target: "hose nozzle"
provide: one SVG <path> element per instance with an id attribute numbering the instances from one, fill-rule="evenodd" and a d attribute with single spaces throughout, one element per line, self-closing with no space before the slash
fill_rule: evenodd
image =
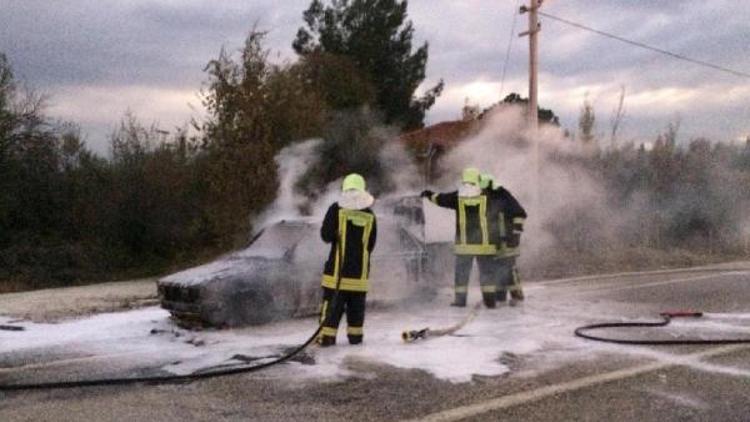
<path id="1" fill-rule="evenodd" d="M 412 342 L 421 338 L 425 338 L 429 328 L 424 328 L 420 330 L 407 330 L 402 332 L 402 340 L 407 343 Z"/>

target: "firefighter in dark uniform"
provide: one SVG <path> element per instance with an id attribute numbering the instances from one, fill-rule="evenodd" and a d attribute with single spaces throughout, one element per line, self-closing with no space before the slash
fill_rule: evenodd
<path id="1" fill-rule="evenodd" d="M 489 202 L 487 195 L 483 194 L 479 185 L 479 171 L 474 168 L 466 168 L 462 174 L 462 184 L 459 190 L 448 193 L 434 193 L 428 190 L 422 191 L 421 196 L 442 207 L 453 209 L 456 214 L 456 229 L 454 249 L 455 257 L 455 270 L 454 274 L 455 300 L 451 305 L 461 307 L 466 306 L 469 279 L 474 260 L 478 262 L 480 283 L 484 303 L 487 308 L 494 308 L 496 301 L 497 278 L 494 274 L 492 261 L 496 254 L 496 248 L 492 241 L 490 234 L 497 230 L 494 226 L 496 219 L 487 219 Z"/>
<path id="2" fill-rule="evenodd" d="M 497 276 L 497 301 L 502 303 L 506 301 L 509 291 L 510 295 L 509 305 L 513 306 L 524 299 L 523 292 L 517 268 L 516 261 L 520 253 L 520 239 L 527 213 L 514 196 L 502 186 L 496 185 L 492 176 L 488 174 L 481 174 L 480 179 L 480 186 L 485 194 L 490 198 L 490 212 L 493 218 L 497 218 L 496 231 L 493 236 L 497 251 L 495 262 L 495 272 Z"/>
<path id="3" fill-rule="evenodd" d="M 364 177 L 354 173 L 345 177 L 342 187 L 342 194 L 339 201 L 329 207 L 321 228 L 321 237 L 324 242 L 331 244 L 329 256 L 325 264 L 322 278 L 323 298 L 321 310 L 322 329 L 317 341 L 323 346 L 335 345 L 338 326 L 343 314 L 346 313 L 348 339 L 350 344 L 360 344 L 363 339 L 363 330 L 366 294 L 369 287 L 370 256 L 375 246 L 377 231 L 375 215 L 370 208 L 374 202 L 374 198 L 367 192 Z M 339 290 L 336 295 L 337 285 Z"/>

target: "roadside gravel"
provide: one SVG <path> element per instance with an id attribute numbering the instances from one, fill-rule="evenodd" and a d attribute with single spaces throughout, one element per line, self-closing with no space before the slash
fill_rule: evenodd
<path id="1" fill-rule="evenodd" d="M 156 278 L 142 279 L 63 288 L 47 289 L 27 292 L 0 294 L 0 315 L 17 319 L 30 320 L 36 322 L 53 322 L 66 318 L 74 317 L 96 313 L 116 311 L 154 305 L 158 304 Z"/>

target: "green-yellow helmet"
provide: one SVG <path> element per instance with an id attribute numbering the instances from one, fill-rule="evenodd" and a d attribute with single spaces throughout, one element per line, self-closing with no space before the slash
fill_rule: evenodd
<path id="1" fill-rule="evenodd" d="M 479 186 L 481 189 L 485 189 L 489 188 L 493 185 L 494 179 L 492 175 L 488 173 L 484 173 L 480 175 L 479 180 Z"/>
<path id="2" fill-rule="evenodd" d="M 365 179 L 360 175 L 356 173 L 351 173 L 344 178 L 342 185 L 342 191 L 355 190 L 363 192 L 367 191 L 366 190 L 366 186 Z"/>
<path id="3" fill-rule="evenodd" d="M 480 171 L 476 168 L 470 167 L 464 169 L 462 173 L 462 183 L 469 183 L 479 187 L 480 181 Z"/>

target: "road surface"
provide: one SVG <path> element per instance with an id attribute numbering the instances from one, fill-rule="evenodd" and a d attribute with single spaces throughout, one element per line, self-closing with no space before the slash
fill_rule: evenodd
<path id="1" fill-rule="evenodd" d="M 451 369 L 414 368 L 377 359 L 367 354 L 368 346 L 381 354 L 400 353 L 394 346 L 377 348 L 372 335 L 361 350 L 338 361 L 347 370 L 343 376 L 315 378 L 314 365 L 286 364 L 256 373 L 231 376 L 178 385 L 94 387 L 69 390 L 0 393 L 0 421 L 92 420 L 97 421 L 146 420 L 175 421 L 202 420 L 322 420 L 329 421 L 374 420 L 599 421 L 747 421 L 750 410 L 750 346 L 641 347 L 597 344 L 573 337 L 572 330 L 580 324 L 603 321 L 650 318 L 666 309 L 696 309 L 707 313 L 705 320 L 680 322 L 668 337 L 750 336 L 750 263 L 731 263 L 707 268 L 585 277 L 532 283 L 526 286 L 527 300 L 521 307 L 484 311 L 476 326 L 462 330 L 468 336 L 452 338 L 452 349 L 461 348 L 465 341 L 467 360 L 472 358 L 470 347 L 484 347 L 481 339 L 492 335 L 491 317 L 500 329 L 506 324 L 516 329 L 503 335 L 538 340 L 524 350 L 522 338 L 514 339 L 507 351 L 498 349 L 494 361 L 507 370 L 497 374 L 477 374 L 476 368 L 469 368 L 468 380 L 443 375 Z M 93 376 L 118 376 L 157 372 L 166 363 L 154 355 L 151 367 L 139 367 L 138 360 L 120 359 L 132 353 L 149 353 L 147 349 L 127 349 L 88 356 L 49 347 L 22 354 L 9 352 L 0 354 L 0 384 Z M 366 331 L 388 321 L 387 309 L 370 313 Z M 465 363 L 458 352 L 445 363 L 461 369 Z M 310 354 L 321 362 L 328 351 L 313 349 Z M 349 353 L 348 345 L 338 345 L 336 353 Z M 664 335 L 644 330 L 633 335 Z M 164 360 L 171 358 L 165 350 Z"/>

